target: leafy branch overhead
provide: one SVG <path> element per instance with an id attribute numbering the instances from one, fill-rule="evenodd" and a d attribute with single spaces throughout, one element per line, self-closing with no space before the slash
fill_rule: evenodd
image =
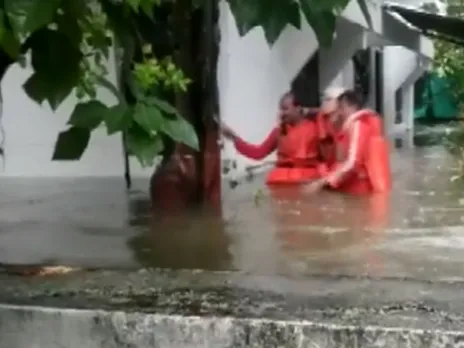
<path id="1" fill-rule="evenodd" d="M 59 134 L 53 156 L 57 160 L 79 160 L 89 144 L 92 132 L 104 124 L 109 135 L 122 132 L 126 135 L 126 148 L 145 166 L 152 165 L 154 158 L 163 150 L 163 140 L 166 136 L 196 149 L 200 146 L 193 127 L 168 102 L 157 97 L 159 90 L 186 91 L 189 81 L 170 59 L 157 59 L 150 46 L 145 44 L 137 33 L 134 15 L 141 12 L 153 20 L 153 13 L 160 0 L 127 0 L 123 1 L 101 0 L 87 1 L 65 0 L 4 0 L 0 15 L 0 48 L 15 60 L 23 60 L 21 55 L 30 54 L 33 73 L 23 86 L 26 93 L 39 104 L 47 102 L 54 111 L 71 95 L 75 94 L 79 101 L 68 122 L 69 128 Z M 117 85 L 108 79 L 107 64 L 114 51 L 114 40 L 123 53 L 123 57 L 120 72 L 125 81 L 129 81 L 136 100 L 129 105 L 120 93 Z M 109 107 L 98 101 L 97 92 L 99 87 L 107 88 L 116 96 L 117 104 Z M 136 47 L 143 47 L 143 59 L 136 64 L 133 59 Z"/>
<path id="2" fill-rule="evenodd" d="M 71 95 L 75 95 L 79 100 L 68 122 L 68 129 L 59 134 L 53 156 L 57 160 L 76 160 L 81 158 L 89 143 L 93 131 L 104 126 L 109 134 L 123 133 L 126 147 L 144 166 L 152 165 L 154 159 L 164 148 L 163 140 L 169 138 L 198 150 L 199 142 L 191 124 L 185 120 L 169 102 L 160 97 L 161 91 L 176 94 L 185 92 L 191 82 L 169 57 L 160 59 L 143 40 L 137 29 L 136 15 L 142 14 L 153 22 L 161 0 L 2 0 L 0 4 L 0 50 L 11 57 L 12 61 L 27 62 L 34 71 L 23 86 L 27 94 L 39 104 L 48 103 L 54 111 Z M 288 24 L 300 29 L 302 15 L 314 29 L 321 44 L 329 45 L 332 40 L 337 16 L 348 5 L 348 0 L 228 0 L 242 36 L 252 29 L 261 26 L 269 43 L 273 44 Z M 135 100 L 129 104 L 121 93 L 118 84 L 109 80 L 108 62 L 114 59 L 114 52 L 118 62 L 117 71 L 122 79 L 130 88 Z M 116 105 L 108 106 L 98 101 L 97 90 L 104 87 L 115 95 Z M 357 0 L 365 15 L 369 19 L 365 0 Z M 135 51 L 142 49 L 143 57 L 135 61 Z M 30 55 L 30 61 L 25 59 L 25 55 Z"/>
<path id="3" fill-rule="evenodd" d="M 258 1 L 240 0 L 227 0 L 235 18 L 240 35 L 244 36 L 251 30 L 256 27 L 262 27 L 267 41 L 271 45 L 275 43 L 287 25 L 300 29 L 301 25 L 301 14 L 313 29 L 319 42 L 323 46 L 327 46 L 331 44 L 336 26 L 336 19 L 346 7 L 350 0 L 262 0 Z M 365 0 L 356 0 L 368 24 L 372 26 L 370 14 Z"/>

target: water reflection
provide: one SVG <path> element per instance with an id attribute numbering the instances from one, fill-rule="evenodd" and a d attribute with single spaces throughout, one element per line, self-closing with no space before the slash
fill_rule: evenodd
<path id="1" fill-rule="evenodd" d="M 0 190 L 0 264 L 37 264 L 66 265 L 82 267 L 138 267 L 143 266 L 219 270 L 237 270 L 257 274 L 282 274 L 301 278 L 311 274 L 333 274 L 433 278 L 464 278 L 464 193 L 462 181 L 452 181 L 454 162 L 441 147 L 400 150 L 393 155 L 394 189 L 390 195 L 362 199 L 326 192 L 312 196 L 303 196 L 297 188 L 282 188 L 265 191 L 265 197 L 257 202 L 254 198 L 255 192 L 264 188 L 263 177 L 242 184 L 232 191 L 226 184 L 222 212 L 200 211 L 174 215 L 161 211 L 151 212 L 147 196 L 148 180 L 135 183 L 139 190 L 127 197 L 122 179 L 4 180 Z"/>
<path id="2" fill-rule="evenodd" d="M 225 231 L 225 222 L 221 217 L 209 211 L 195 211 L 181 216 L 177 215 L 173 216 L 160 212 L 156 212 L 150 217 L 149 228 L 128 241 L 129 245 L 134 251 L 135 258 L 140 265 L 168 268 L 201 269 L 213 270 L 218 269 L 227 269 L 231 263 L 232 256 L 229 250 L 230 242 L 230 237 Z"/>

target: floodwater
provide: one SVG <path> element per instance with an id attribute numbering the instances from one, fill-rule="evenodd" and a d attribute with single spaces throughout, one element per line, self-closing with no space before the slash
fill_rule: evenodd
<path id="1" fill-rule="evenodd" d="M 237 270 L 254 274 L 300 277 L 319 274 L 417 278 L 434 280 L 464 278 L 464 184 L 459 180 L 454 180 L 456 162 L 441 146 L 398 150 L 392 155 L 394 190 L 390 195 L 359 199 L 328 192 L 306 196 L 296 188 L 265 190 L 263 175 L 232 189 L 225 185 L 223 213 L 197 212 L 173 217 L 152 215 L 146 193 L 148 182 L 140 180 L 131 194 L 126 193 L 123 180 L 118 178 L 56 179 L 1 179 L 0 194 L 0 263 L 19 265 L 37 264 L 119 268 L 150 267 L 222 270 Z"/>

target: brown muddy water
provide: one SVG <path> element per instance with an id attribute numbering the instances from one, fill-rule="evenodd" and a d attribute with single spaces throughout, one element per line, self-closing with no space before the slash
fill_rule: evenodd
<path id="1" fill-rule="evenodd" d="M 434 280 L 464 278 L 464 184 L 454 179 L 456 162 L 441 146 L 398 150 L 393 154 L 394 190 L 390 195 L 359 199 L 327 192 L 305 197 L 297 188 L 266 190 L 261 176 L 232 190 L 225 185 L 223 213 L 194 212 L 180 216 L 152 216 L 146 194 L 148 181 L 136 181 L 136 189 L 127 195 L 122 179 L 100 178 L 76 179 L 1 179 L 0 194 L 0 263 L 19 265 L 39 264 L 118 268 L 151 267 L 220 270 L 237 270 L 254 274 L 302 277 L 317 274 L 420 278 Z"/>

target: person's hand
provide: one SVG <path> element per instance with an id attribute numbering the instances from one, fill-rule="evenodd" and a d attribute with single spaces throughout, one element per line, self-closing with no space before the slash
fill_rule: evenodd
<path id="1" fill-rule="evenodd" d="M 232 129 L 226 125 L 222 123 L 221 124 L 221 132 L 226 139 L 234 140 L 237 137 L 234 131 L 232 131 Z"/>
<path id="2" fill-rule="evenodd" d="M 324 178 L 322 179 L 315 180 L 308 184 L 305 184 L 303 187 L 303 192 L 307 194 L 311 194 L 315 193 L 319 191 L 326 185 L 327 182 Z"/>

